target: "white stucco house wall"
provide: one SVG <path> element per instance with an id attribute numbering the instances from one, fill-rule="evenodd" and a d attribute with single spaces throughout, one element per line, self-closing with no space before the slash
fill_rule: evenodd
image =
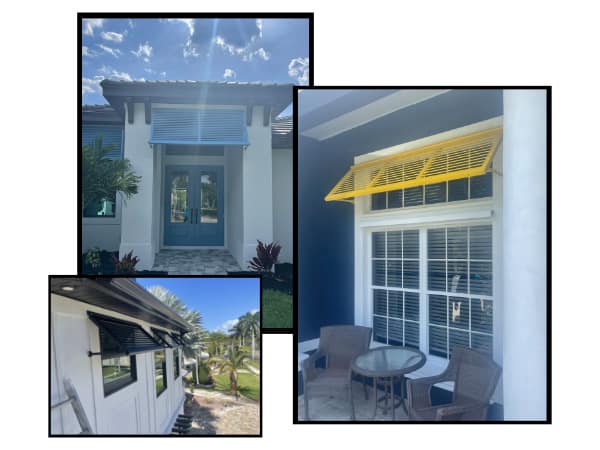
<path id="1" fill-rule="evenodd" d="M 94 247 L 110 251 L 118 251 L 121 256 L 131 251 L 140 259 L 136 270 L 152 269 L 157 253 L 166 249 L 218 249 L 228 251 L 242 270 L 246 269 L 249 261 L 255 254 L 257 239 L 267 243 L 278 241 L 282 247 L 280 262 L 293 262 L 292 219 L 293 214 L 291 119 L 276 118 L 292 101 L 292 85 L 249 83 L 173 81 L 120 81 L 104 80 L 101 84 L 108 105 L 82 107 L 82 144 L 89 144 L 98 134 L 115 146 L 114 158 L 126 158 L 131 162 L 133 171 L 141 177 L 138 194 L 125 202 L 117 194 L 115 200 L 83 211 L 82 252 Z"/>
<path id="2" fill-rule="evenodd" d="M 65 380 L 69 380 L 76 391 L 92 434 L 169 434 L 184 406 L 182 336 L 188 329 L 187 324 L 174 312 L 132 280 L 124 278 L 96 278 L 50 277 L 50 435 L 78 434 L 83 430 L 70 403 L 57 406 L 66 399 Z"/>

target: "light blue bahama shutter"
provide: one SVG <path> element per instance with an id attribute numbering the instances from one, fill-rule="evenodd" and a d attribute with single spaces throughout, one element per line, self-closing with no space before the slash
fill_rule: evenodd
<path id="1" fill-rule="evenodd" d="M 106 159 L 121 159 L 123 155 L 123 127 L 117 125 L 113 126 L 113 125 L 84 124 L 82 130 L 82 145 L 91 145 L 97 137 L 102 137 L 102 147 L 113 146 L 113 150 L 107 155 Z"/>
<path id="2" fill-rule="evenodd" d="M 248 140 L 245 115 L 245 110 L 224 109 L 160 108 L 152 108 L 151 136 L 150 143 L 157 144 L 185 144 L 208 145 L 248 145 Z"/>

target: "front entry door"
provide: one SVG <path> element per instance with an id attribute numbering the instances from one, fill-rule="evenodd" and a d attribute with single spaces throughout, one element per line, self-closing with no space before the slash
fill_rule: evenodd
<path id="1" fill-rule="evenodd" d="M 165 188 L 164 245 L 181 246 L 224 246 L 223 210 L 224 204 L 223 185 L 223 166 L 166 166 Z"/>

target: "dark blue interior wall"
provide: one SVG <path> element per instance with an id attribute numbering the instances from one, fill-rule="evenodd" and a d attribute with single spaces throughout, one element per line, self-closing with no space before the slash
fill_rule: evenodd
<path id="1" fill-rule="evenodd" d="M 498 90 L 454 90 L 437 97 L 393 113 L 334 137 L 320 142 L 299 135 L 298 150 L 298 337 L 299 342 L 317 337 L 321 326 L 335 324 L 350 324 L 354 322 L 354 220 L 353 205 L 341 202 L 325 202 L 324 197 L 353 163 L 355 156 L 410 141 L 498 116 L 502 114 L 502 92 Z"/>

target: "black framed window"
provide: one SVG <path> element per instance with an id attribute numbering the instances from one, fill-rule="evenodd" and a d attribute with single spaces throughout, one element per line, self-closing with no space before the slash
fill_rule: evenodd
<path id="1" fill-rule="evenodd" d="M 91 202 L 83 208 L 83 217 L 88 218 L 109 217 L 114 218 L 116 214 L 116 191 L 109 196 L 97 201 Z"/>
<path id="2" fill-rule="evenodd" d="M 102 370 L 104 395 L 107 396 L 137 381 L 136 355 L 131 355 L 129 356 L 124 356 L 102 359 Z"/>
<path id="3" fill-rule="evenodd" d="M 156 393 L 157 397 L 163 392 L 167 389 L 166 364 L 166 359 L 165 350 L 159 350 L 154 353 L 155 379 Z"/>
<path id="4" fill-rule="evenodd" d="M 173 350 L 174 370 L 174 380 L 178 379 L 180 375 L 179 351 L 178 347 Z"/>
<path id="5" fill-rule="evenodd" d="M 427 185 L 374 194 L 371 195 L 371 210 L 379 210 L 445 203 L 464 200 L 485 198 L 493 196 L 493 175 L 491 171 L 483 175 Z"/>

